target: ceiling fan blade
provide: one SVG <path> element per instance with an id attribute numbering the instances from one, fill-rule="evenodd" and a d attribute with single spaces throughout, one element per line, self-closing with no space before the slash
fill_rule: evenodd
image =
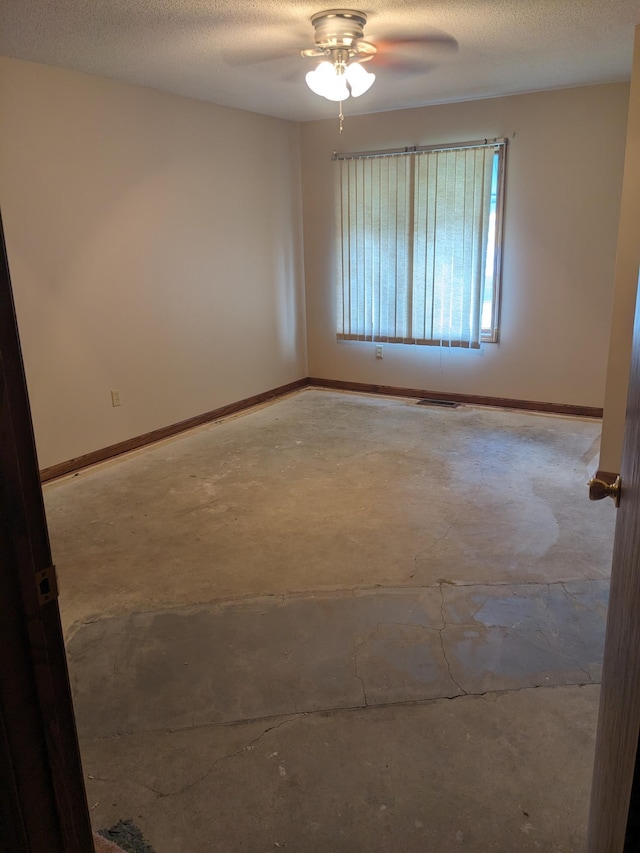
<path id="1" fill-rule="evenodd" d="M 253 44 L 244 39 L 242 44 L 229 45 L 228 49 L 221 51 L 226 63 L 232 66 L 252 65 L 290 57 L 299 57 L 301 46 L 312 44 L 308 31 L 297 26 L 278 26 L 268 27 L 262 26 L 254 35 Z"/>
<path id="2" fill-rule="evenodd" d="M 268 49 L 260 50 L 242 51 L 241 53 L 228 51 L 223 51 L 223 56 L 227 64 L 231 66 L 246 66 L 255 65 L 277 61 L 285 59 L 291 59 L 292 51 L 284 49 L 280 47 L 275 47 Z"/>
<path id="3" fill-rule="evenodd" d="M 459 46 L 457 40 L 451 36 L 441 35 L 425 35 L 416 37 L 400 38 L 386 38 L 380 39 L 375 42 L 379 52 L 394 52 L 400 50 L 416 52 L 420 50 L 427 51 L 431 53 L 453 53 L 459 51 Z"/>
<path id="4" fill-rule="evenodd" d="M 437 63 L 436 58 L 445 53 L 453 53 L 458 51 L 458 41 L 450 35 L 439 31 L 432 30 L 418 35 L 409 34 L 405 36 L 396 33 L 375 41 L 378 50 L 373 62 L 380 69 L 408 76 L 422 74 L 433 70 Z"/>
<path id="5" fill-rule="evenodd" d="M 368 69 L 376 73 L 378 69 L 385 74 L 390 72 L 399 74 L 405 76 L 412 76 L 426 73 L 432 70 L 436 67 L 436 63 L 426 59 L 418 60 L 414 60 L 397 56 L 387 55 L 384 54 L 376 56 L 375 60 Z"/>

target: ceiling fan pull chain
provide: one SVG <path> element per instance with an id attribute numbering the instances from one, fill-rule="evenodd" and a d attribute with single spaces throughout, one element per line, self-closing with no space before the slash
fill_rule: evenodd
<path id="1" fill-rule="evenodd" d="M 339 101 L 339 133 L 342 134 L 343 130 L 343 126 L 344 116 L 342 106 L 343 101 Z"/>

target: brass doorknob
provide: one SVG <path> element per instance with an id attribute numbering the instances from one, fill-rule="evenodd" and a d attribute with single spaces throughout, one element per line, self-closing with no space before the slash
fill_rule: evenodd
<path id="1" fill-rule="evenodd" d="M 600 479 L 594 477 L 589 482 L 589 499 L 593 501 L 601 500 L 606 497 L 611 497 L 614 501 L 616 507 L 619 507 L 621 494 L 621 477 L 618 475 L 613 483 L 608 483 Z"/>

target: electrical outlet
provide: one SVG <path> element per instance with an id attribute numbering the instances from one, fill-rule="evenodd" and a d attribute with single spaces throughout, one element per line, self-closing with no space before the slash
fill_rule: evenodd
<path id="1" fill-rule="evenodd" d="M 375 348 L 375 356 L 378 360 L 383 358 L 383 346 L 378 344 Z"/>
<path id="2" fill-rule="evenodd" d="M 111 392 L 112 407 L 117 407 L 121 406 L 121 402 L 120 391 L 117 389 L 113 389 Z"/>

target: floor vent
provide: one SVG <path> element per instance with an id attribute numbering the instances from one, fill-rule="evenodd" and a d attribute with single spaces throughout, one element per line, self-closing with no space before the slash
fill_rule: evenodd
<path id="1" fill-rule="evenodd" d="M 435 406 L 449 408 L 456 408 L 460 405 L 458 402 L 451 400 L 445 400 L 433 398 L 423 398 L 418 401 L 417 405 L 431 406 Z"/>

